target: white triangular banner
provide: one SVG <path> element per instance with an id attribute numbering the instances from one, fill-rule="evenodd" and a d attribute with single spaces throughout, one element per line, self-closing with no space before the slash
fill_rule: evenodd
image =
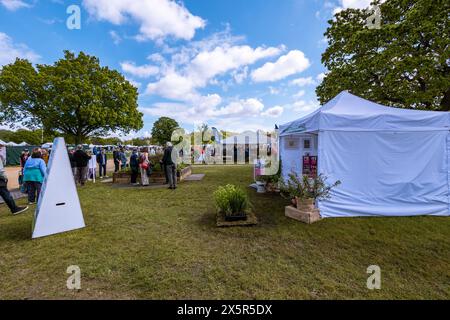
<path id="1" fill-rule="evenodd" d="M 32 238 L 37 238 L 86 227 L 85 226 L 84 220 L 81 208 L 64 138 L 56 138 L 53 144 L 46 176 L 43 183 L 34 218 Z"/>

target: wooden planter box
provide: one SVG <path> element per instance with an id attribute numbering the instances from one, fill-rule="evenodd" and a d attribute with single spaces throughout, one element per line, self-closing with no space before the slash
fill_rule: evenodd
<path id="1" fill-rule="evenodd" d="M 117 172 L 113 174 L 113 183 L 122 184 L 127 184 L 131 183 L 131 172 Z M 160 184 L 165 184 L 166 180 L 164 172 L 160 171 L 156 171 L 158 172 L 153 172 L 149 178 L 149 183 Z M 178 182 L 182 181 L 192 174 L 192 168 L 193 167 L 189 166 L 180 171 L 177 171 L 177 178 Z M 140 183 L 141 179 L 140 173 L 139 173 L 136 181 Z"/>
<path id="2" fill-rule="evenodd" d="M 179 181 L 182 181 L 192 174 L 192 166 L 189 166 L 185 168 L 179 171 L 178 170 L 179 174 L 177 174 Z"/>
<path id="3" fill-rule="evenodd" d="M 296 220 L 309 224 L 311 224 L 321 219 L 319 209 L 315 208 L 314 204 L 312 199 L 308 199 L 302 202 L 298 201 L 297 204 L 297 208 L 293 206 L 285 206 L 285 216 L 289 217 Z"/>
<path id="4" fill-rule="evenodd" d="M 121 184 L 130 183 L 131 181 L 131 173 L 127 172 L 122 172 L 118 171 L 120 172 L 114 172 L 113 175 L 113 183 L 116 184 Z M 140 180 L 140 176 L 138 176 L 139 181 Z"/>

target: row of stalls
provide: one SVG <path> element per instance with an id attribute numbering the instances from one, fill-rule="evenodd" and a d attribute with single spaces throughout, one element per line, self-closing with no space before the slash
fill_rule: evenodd
<path id="1" fill-rule="evenodd" d="M 323 174 L 329 183 L 340 180 L 341 184 L 333 190 L 330 199 L 321 201 L 317 204 L 323 217 L 386 216 L 406 216 L 425 215 L 450 216 L 450 112 L 426 111 L 388 107 L 360 98 L 345 91 L 309 115 L 281 126 L 280 131 L 280 153 L 282 165 L 282 174 L 285 179 L 291 171 L 301 174 Z"/>

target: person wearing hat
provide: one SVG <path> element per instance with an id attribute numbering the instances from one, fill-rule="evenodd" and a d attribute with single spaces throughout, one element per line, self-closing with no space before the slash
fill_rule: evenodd
<path id="1" fill-rule="evenodd" d="M 6 173 L 4 169 L 4 165 L 5 159 L 0 154 L 0 196 L 4 201 L 9 208 L 12 214 L 17 214 L 22 213 L 28 210 L 28 206 L 24 207 L 20 206 L 17 206 L 8 189 L 7 188 L 8 179 Z"/>

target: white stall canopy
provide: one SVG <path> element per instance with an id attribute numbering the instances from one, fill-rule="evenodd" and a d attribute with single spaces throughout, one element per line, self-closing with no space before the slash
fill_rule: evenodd
<path id="1" fill-rule="evenodd" d="M 292 171 L 302 173 L 302 157 L 305 153 L 302 142 L 306 139 L 312 139 L 309 152 L 318 157 L 318 172 L 327 176 L 330 183 L 339 180 L 343 183 L 333 190 L 331 199 L 319 203 L 322 217 L 371 216 L 450 215 L 450 113 L 393 108 L 368 101 L 344 91 L 322 107 L 310 114 L 280 127 L 280 144 L 283 176 Z"/>

